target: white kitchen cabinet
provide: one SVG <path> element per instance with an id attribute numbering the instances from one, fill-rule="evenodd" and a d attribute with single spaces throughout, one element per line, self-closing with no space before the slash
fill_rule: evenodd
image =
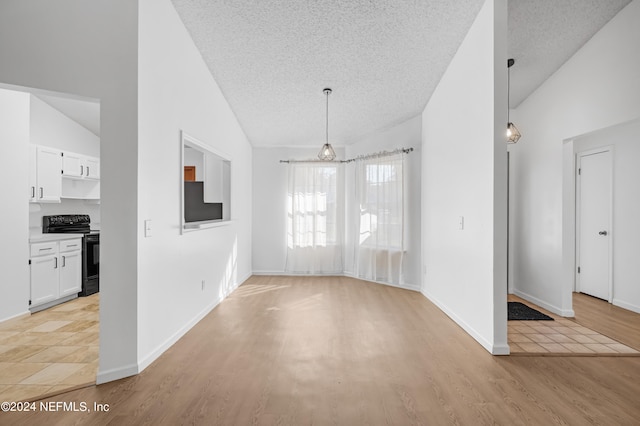
<path id="1" fill-rule="evenodd" d="M 91 157 L 85 157 L 85 168 L 86 166 L 85 174 L 86 178 L 93 179 L 100 179 L 100 162 L 99 158 Z"/>
<path id="2" fill-rule="evenodd" d="M 62 165 L 63 163 L 62 174 L 63 177 L 77 178 L 92 179 L 99 179 L 100 174 L 99 171 L 99 158 L 91 157 L 80 154 L 66 151 L 62 153 Z"/>
<path id="3" fill-rule="evenodd" d="M 61 169 L 62 165 L 60 151 L 55 149 L 43 146 L 36 146 L 36 169 L 35 202 L 60 202 L 61 188 Z"/>
<path id="4" fill-rule="evenodd" d="M 36 159 L 37 155 L 37 149 L 36 145 L 30 144 L 29 147 L 29 165 L 28 163 L 29 171 L 29 202 L 36 202 L 37 186 L 37 169 L 36 171 L 37 163 Z"/>
<path id="5" fill-rule="evenodd" d="M 30 248 L 31 256 L 30 260 L 31 276 L 30 282 L 31 288 L 31 309 L 36 311 L 65 301 L 74 297 L 82 288 L 82 271 L 81 238 L 74 238 L 58 241 L 52 241 L 36 243 L 31 243 Z"/>
<path id="6" fill-rule="evenodd" d="M 30 303 L 32 307 L 51 302 L 58 298 L 59 287 L 58 250 L 58 242 L 51 242 L 49 243 L 40 243 L 31 245 L 30 273 L 31 287 L 31 294 Z"/>
<path id="7" fill-rule="evenodd" d="M 59 293 L 58 297 L 61 298 L 69 295 L 76 294 L 82 290 L 81 262 L 82 258 L 80 249 L 74 251 L 60 252 L 60 276 Z M 78 242 L 78 248 L 80 245 Z"/>
<path id="8" fill-rule="evenodd" d="M 80 178 L 84 176 L 83 155 L 74 153 L 66 151 L 62 153 L 62 175 L 66 177 L 76 177 Z"/>
<path id="9" fill-rule="evenodd" d="M 100 200 L 100 162 L 99 158 L 84 155 L 66 151 L 62 153 L 62 182 L 61 197 L 71 199 Z"/>

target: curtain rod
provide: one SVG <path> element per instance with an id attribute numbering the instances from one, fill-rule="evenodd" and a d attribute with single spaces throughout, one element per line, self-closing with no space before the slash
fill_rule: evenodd
<path id="1" fill-rule="evenodd" d="M 358 156 L 354 158 L 345 160 L 335 160 L 331 161 L 315 160 L 280 160 L 280 163 L 348 163 L 356 161 L 364 160 L 372 158 L 378 158 L 397 154 L 402 153 L 408 153 L 412 152 L 415 148 L 399 148 L 392 151 L 382 151 L 375 153 L 364 155 Z"/>

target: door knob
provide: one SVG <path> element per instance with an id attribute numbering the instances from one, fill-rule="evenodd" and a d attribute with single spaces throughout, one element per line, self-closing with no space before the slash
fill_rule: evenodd
<path id="1" fill-rule="evenodd" d="M 606 236 L 607 235 L 607 231 L 606 230 L 604 231 L 600 231 L 599 234 L 600 235 Z"/>

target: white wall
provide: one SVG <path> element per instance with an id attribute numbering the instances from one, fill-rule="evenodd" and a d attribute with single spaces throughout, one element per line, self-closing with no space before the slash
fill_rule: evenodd
<path id="1" fill-rule="evenodd" d="M 574 247 L 573 162 L 571 144 L 563 142 L 584 134 L 640 118 L 640 57 L 637 53 L 637 45 L 640 38 L 640 0 L 634 0 L 607 24 L 568 61 L 513 112 L 511 117 L 524 135 L 518 144 L 511 147 L 510 265 L 512 288 L 515 293 L 561 315 L 573 316 L 571 296 L 573 285 L 575 251 Z"/>
<path id="2" fill-rule="evenodd" d="M 496 354 L 508 353 L 506 334 L 506 144 L 504 136 L 507 116 L 506 93 L 506 0 L 487 0 L 428 103 L 422 116 L 422 249 L 424 273 L 423 293 L 469 333 L 490 352 Z M 464 230 L 459 230 L 459 216 L 464 216 Z"/>
<path id="3" fill-rule="evenodd" d="M 32 144 L 41 145 L 90 156 L 99 157 L 100 153 L 100 138 L 56 109 L 47 104 L 36 96 L 31 96 L 31 108 L 30 139 Z"/>
<path id="4" fill-rule="evenodd" d="M 286 260 L 286 249 L 287 215 L 286 196 L 288 188 L 287 177 L 287 165 L 278 161 L 292 159 L 301 160 L 316 159 L 321 146 L 310 148 L 253 148 L 253 234 L 252 249 L 253 271 L 257 274 L 283 274 Z M 345 159 L 345 153 L 343 148 L 334 147 L 338 159 Z"/>
<path id="5" fill-rule="evenodd" d="M 89 3 L 61 0 L 54 3 L 36 0 L 2 1 L 0 14 L 0 82 L 100 99 L 101 105 L 101 258 L 100 359 L 98 383 L 137 373 L 156 357 L 221 297 L 250 272 L 251 150 L 235 119 L 192 44 L 169 1 L 95 0 Z M 181 128 L 228 153 L 234 162 L 232 172 L 234 225 L 179 236 L 179 132 Z M 153 238 L 143 239 L 143 219 L 153 219 Z M 6 190 L 2 189 L 3 200 L 17 199 Z M 201 291 L 201 279 L 207 284 Z"/>
<path id="6" fill-rule="evenodd" d="M 140 368 L 146 367 L 202 317 L 251 274 L 251 211 L 252 153 L 250 144 L 169 0 L 141 0 L 139 14 L 138 115 L 139 119 L 138 160 L 138 226 L 136 234 L 138 241 L 138 363 Z M 232 160 L 231 169 L 231 223 L 223 226 L 180 234 L 180 189 L 183 172 L 180 161 L 180 129 Z M 144 220 L 152 220 L 152 237 L 145 238 L 142 225 Z"/>
<path id="7" fill-rule="evenodd" d="M 635 311 L 640 313 L 640 287 L 638 283 L 638 272 L 636 268 L 640 247 L 640 192 L 637 187 L 640 182 L 640 121 L 635 121 L 599 131 L 592 134 L 577 138 L 573 142 L 576 153 L 607 146 L 613 146 L 613 227 L 610 233 L 613 244 L 613 304 Z"/>
<path id="8" fill-rule="evenodd" d="M 28 236 L 28 173 L 29 155 L 28 151 L 29 135 L 29 94 L 7 90 L 0 88 L 0 183 L 0 197 L 2 204 L 0 211 L 0 233 L 1 237 L 0 252 L 0 322 L 24 314 L 28 313 L 28 301 L 30 296 L 29 283 L 29 267 L 27 261 L 29 257 Z"/>
<path id="9" fill-rule="evenodd" d="M 414 148 L 414 151 L 406 156 L 405 172 L 406 216 L 406 252 L 403 258 L 403 269 L 404 283 L 402 287 L 419 290 L 421 286 L 421 242 L 420 238 L 421 220 L 420 212 L 421 202 L 421 139 L 422 117 L 419 115 L 391 128 L 372 133 L 361 138 L 345 148 L 347 158 L 353 158 L 359 155 L 364 155 L 381 151 L 391 151 L 397 148 Z M 345 193 L 347 214 L 345 244 L 345 274 L 353 274 L 354 247 L 353 230 L 349 227 L 350 219 L 356 214 L 353 203 L 349 202 L 355 198 L 354 170 L 353 163 L 349 163 L 346 168 L 347 172 L 345 177 L 346 187 Z"/>
<path id="10" fill-rule="evenodd" d="M 87 2 L 64 0 L 53 2 L 38 0 L 5 0 L 0 3 L 0 83 L 72 94 L 101 101 L 101 242 L 100 355 L 99 376 L 104 380 L 119 378 L 137 372 L 137 320 L 138 208 L 137 89 L 138 3 L 130 0 L 94 0 Z M 25 201 L 4 185 L 0 189 L 0 198 L 12 206 Z M 13 181 L 27 180 L 27 166 L 23 172 L 14 174 Z M 24 237 L 15 243 L 26 244 L 27 230 L 25 223 Z M 17 262 L 12 268 L 21 268 Z"/>
<path id="11" fill-rule="evenodd" d="M 79 124 L 35 96 L 31 95 L 30 110 L 30 144 L 49 146 L 64 151 L 68 151 L 90 156 L 99 157 L 100 153 L 100 138 Z M 46 215 L 67 214 L 86 214 L 90 215 L 93 228 L 100 226 L 100 204 L 70 199 L 62 199 L 60 203 L 29 204 L 29 227 L 31 233 L 40 233 L 42 229 L 42 217 Z"/>

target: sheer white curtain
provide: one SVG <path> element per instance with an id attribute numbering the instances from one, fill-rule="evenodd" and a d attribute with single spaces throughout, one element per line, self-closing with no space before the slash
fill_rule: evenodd
<path id="1" fill-rule="evenodd" d="M 365 279 L 399 285 L 403 283 L 402 267 L 404 248 L 404 154 L 399 154 L 357 161 L 355 168 L 355 202 L 359 204 L 359 212 L 354 229 L 354 267 L 356 276 Z"/>
<path id="2" fill-rule="evenodd" d="M 344 223 L 343 168 L 341 164 L 314 163 L 290 163 L 288 177 L 287 257 L 285 268 L 287 272 L 306 274 L 330 274 L 343 272 L 343 263 L 342 254 Z"/>

